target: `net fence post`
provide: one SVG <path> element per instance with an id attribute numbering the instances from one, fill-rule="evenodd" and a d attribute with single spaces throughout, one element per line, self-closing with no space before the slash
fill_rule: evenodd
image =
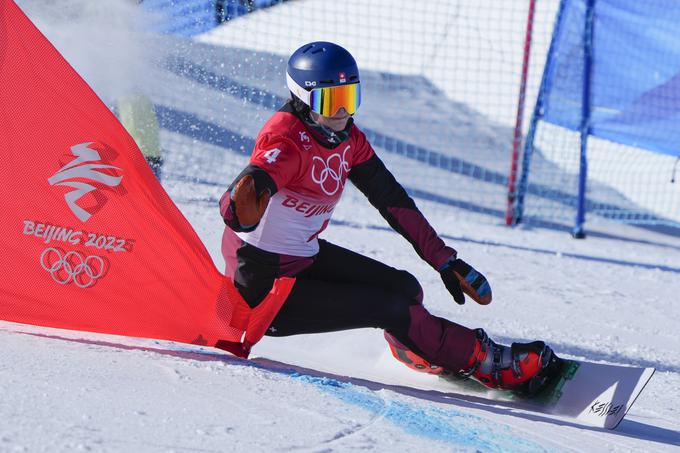
<path id="1" fill-rule="evenodd" d="M 538 125 L 538 121 L 542 118 L 545 107 L 545 97 L 548 90 L 550 89 L 548 79 L 548 72 L 552 66 L 551 62 L 553 61 L 557 38 L 560 33 L 560 27 L 562 23 L 562 17 L 566 8 L 566 0 L 561 0 L 554 22 L 554 26 L 549 48 L 546 57 L 542 77 L 527 136 L 524 144 L 521 162 L 521 171 L 519 177 L 519 181 L 515 189 L 513 215 L 510 225 L 517 225 L 523 221 L 526 194 L 528 190 L 528 181 L 531 164 L 531 158 L 533 153 L 535 136 Z"/>
<path id="2" fill-rule="evenodd" d="M 579 174 L 577 206 L 577 210 L 574 228 L 572 232 L 573 237 L 579 239 L 585 238 L 585 232 L 584 228 L 586 207 L 587 161 L 587 150 L 588 136 L 590 132 L 591 96 L 591 85 L 593 50 L 594 12 L 595 0 L 587 0 L 586 7 L 586 13 L 584 31 L 584 65 L 582 103 L 582 114 L 580 132 L 580 151 Z"/>

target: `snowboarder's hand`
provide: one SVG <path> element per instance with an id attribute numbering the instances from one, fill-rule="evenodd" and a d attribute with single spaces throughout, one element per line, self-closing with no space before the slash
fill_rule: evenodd
<path id="1" fill-rule="evenodd" d="M 467 263 L 460 259 L 452 259 L 446 263 L 440 270 L 441 277 L 447 289 L 451 294 L 456 302 L 461 305 L 465 303 L 464 293 L 468 295 L 479 304 L 485 305 L 490 303 L 492 299 L 492 294 L 490 286 L 486 278 Z"/>
<path id="2" fill-rule="evenodd" d="M 256 225 L 262 217 L 268 205 L 270 197 L 270 190 L 265 190 L 258 198 L 253 177 L 248 174 L 239 180 L 232 193 L 231 198 L 235 205 L 237 218 L 241 226 L 245 228 Z"/>

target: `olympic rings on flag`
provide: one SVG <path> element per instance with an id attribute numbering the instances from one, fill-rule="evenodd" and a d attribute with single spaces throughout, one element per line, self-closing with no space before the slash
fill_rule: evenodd
<path id="1" fill-rule="evenodd" d="M 76 251 L 70 251 L 65 253 L 60 249 L 51 247 L 44 250 L 39 258 L 43 269 L 50 273 L 55 282 L 64 285 L 73 282 L 79 287 L 86 288 L 93 286 L 99 278 L 103 276 L 105 272 L 105 262 L 102 257 L 94 255 L 84 256 L 80 253 Z"/>

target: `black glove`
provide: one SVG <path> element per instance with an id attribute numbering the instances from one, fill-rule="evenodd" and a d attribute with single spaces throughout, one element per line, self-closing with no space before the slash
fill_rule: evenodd
<path id="1" fill-rule="evenodd" d="M 464 293 L 468 295 L 479 304 L 485 305 L 490 303 L 492 298 L 492 294 L 490 286 L 486 278 L 467 263 L 460 259 L 452 259 L 445 264 L 440 270 L 440 275 L 447 289 L 453 297 L 456 302 L 461 305 L 465 303 Z"/>

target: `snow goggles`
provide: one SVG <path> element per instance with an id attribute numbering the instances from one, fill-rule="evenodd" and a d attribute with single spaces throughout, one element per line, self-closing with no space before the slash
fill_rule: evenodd
<path id="1" fill-rule="evenodd" d="M 312 88 L 310 92 L 298 85 L 287 73 L 287 82 L 289 89 L 315 112 L 326 117 L 330 117 L 334 115 L 343 107 L 351 116 L 356 112 L 361 102 L 361 91 L 359 82 L 350 84 L 327 87 Z"/>

